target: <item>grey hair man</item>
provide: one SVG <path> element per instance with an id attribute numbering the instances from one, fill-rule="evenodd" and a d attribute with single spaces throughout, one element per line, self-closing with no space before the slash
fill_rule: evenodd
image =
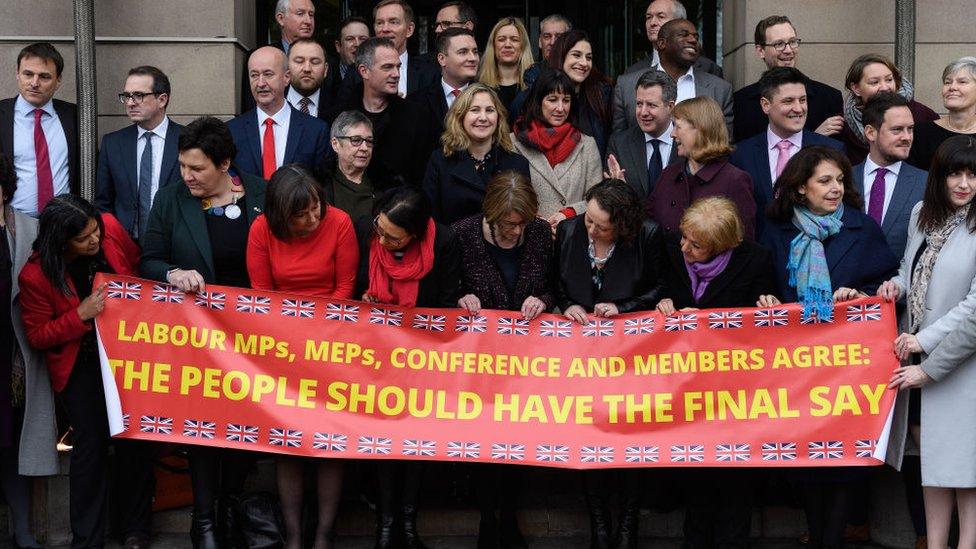
<path id="1" fill-rule="evenodd" d="M 643 72 L 651 67 L 661 70 L 659 52 L 657 48 L 658 34 L 665 23 L 674 19 L 687 19 L 687 10 L 680 0 L 652 0 L 645 11 L 645 30 L 650 46 L 649 55 L 644 59 L 633 64 L 626 69 L 624 73 L 637 72 Z M 722 69 L 711 60 L 701 56 L 694 62 L 697 70 L 723 77 Z"/>

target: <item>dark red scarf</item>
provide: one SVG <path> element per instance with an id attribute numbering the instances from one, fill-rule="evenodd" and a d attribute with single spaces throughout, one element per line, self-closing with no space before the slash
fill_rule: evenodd
<path id="1" fill-rule="evenodd" d="M 552 168 L 566 160 L 581 141 L 581 132 L 569 122 L 557 127 L 552 127 L 533 120 L 528 126 L 519 130 L 518 137 L 523 142 L 542 152 Z"/>
<path id="2" fill-rule="evenodd" d="M 381 245 L 378 238 L 373 237 L 370 247 L 368 272 L 369 286 L 367 293 L 380 303 L 412 307 L 416 306 L 420 280 L 431 271 L 434 261 L 434 244 L 436 233 L 436 227 L 434 221 L 430 219 L 424 236 L 407 245 L 402 259 L 397 260 L 393 253 Z"/>

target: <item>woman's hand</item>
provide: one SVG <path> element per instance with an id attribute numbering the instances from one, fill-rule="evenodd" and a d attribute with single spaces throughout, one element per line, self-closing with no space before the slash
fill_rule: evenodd
<path id="1" fill-rule="evenodd" d="M 588 324 L 588 318 L 585 309 L 579 305 L 572 305 L 563 312 L 565 318 L 583 325 Z"/>
<path id="2" fill-rule="evenodd" d="M 776 296 L 772 295 L 761 295 L 758 300 L 756 304 L 757 307 L 771 307 L 776 306 L 781 304 L 781 302 Z"/>
<path id="3" fill-rule="evenodd" d="M 540 299 L 534 296 L 528 296 L 523 303 L 521 309 L 522 316 L 526 320 L 532 320 L 540 314 L 545 311 L 546 307 L 545 303 Z"/>
<path id="4" fill-rule="evenodd" d="M 377 299 L 368 293 L 364 293 L 362 297 L 362 301 L 368 303 L 377 303 Z"/>
<path id="5" fill-rule="evenodd" d="M 107 284 L 103 284 L 98 287 L 93 289 L 92 293 L 82 301 L 77 308 L 77 312 L 82 321 L 87 321 L 99 315 L 104 309 L 106 298 L 106 292 Z"/>
<path id="6" fill-rule="evenodd" d="M 894 340 L 894 350 L 899 359 L 903 360 L 908 358 L 913 353 L 921 353 L 923 351 L 917 339 L 916 335 L 905 333 L 903 333 Z"/>
<path id="7" fill-rule="evenodd" d="M 620 167 L 619 163 L 613 154 L 609 154 L 607 161 L 608 170 L 604 172 L 604 179 L 618 179 L 625 182 L 625 170 Z"/>
<path id="8" fill-rule="evenodd" d="M 195 270 L 190 270 L 176 269 L 168 273 L 166 277 L 168 283 L 176 287 L 184 292 L 196 292 L 205 290 L 205 282 L 202 276 Z"/>
<path id="9" fill-rule="evenodd" d="M 561 212 L 556 212 L 548 217 L 546 220 L 550 225 L 552 232 L 553 236 L 555 236 L 557 227 L 560 222 L 567 219 L 566 215 Z"/>
<path id="10" fill-rule="evenodd" d="M 893 302 L 899 299 L 901 291 L 900 287 L 894 282 L 891 279 L 882 283 L 877 290 L 877 296 L 881 297 L 887 301 Z"/>
<path id="11" fill-rule="evenodd" d="M 906 389 L 919 388 L 933 381 L 931 377 L 918 365 L 902 366 L 895 369 L 888 386 L 889 389 Z"/>
<path id="12" fill-rule="evenodd" d="M 665 316 L 670 316 L 676 312 L 673 302 L 670 298 L 667 298 L 660 300 L 656 307 L 656 310 Z"/>
<path id="13" fill-rule="evenodd" d="M 842 115 L 836 115 L 826 119 L 819 125 L 815 131 L 815 133 L 826 136 L 831 136 L 840 133 L 844 126 L 844 119 Z"/>
<path id="14" fill-rule="evenodd" d="M 471 314 L 478 314 L 481 308 L 480 300 L 473 294 L 467 294 L 458 299 L 458 306 Z"/>
<path id="15" fill-rule="evenodd" d="M 833 293 L 833 301 L 836 303 L 852 300 L 861 297 L 867 297 L 867 295 L 853 288 L 841 287 Z"/>
<path id="16" fill-rule="evenodd" d="M 607 318 L 618 315 L 619 311 L 618 307 L 613 303 L 600 303 L 596 304 L 594 308 L 594 312 L 595 316 Z"/>

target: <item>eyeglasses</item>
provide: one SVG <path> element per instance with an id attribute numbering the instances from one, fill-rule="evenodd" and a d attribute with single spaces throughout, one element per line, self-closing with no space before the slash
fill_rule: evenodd
<path id="1" fill-rule="evenodd" d="M 146 96 L 155 96 L 160 94 L 152 92 L 133 92 L 131 93 L 125 92 L 118 94 L 118 98 L 121 104 L 126 104 L 129 100 L 133 100 L 135 104 L 141 104 Z"/>
<path id="2" fill-rule="evenodd" d="M 350 145 L 354 147 L 358 147 L 365 143 L 371 148 L 374 144 L 374 138 L 372 137 L 355 136 L 337 135 L 336 138 L 339 139 L 345 139 L 349 141 Z"/>
<path id="3" fill-rule="evenodd" d="M 395 247 L 401 245 L 405 241 L 409 239 L 409 235 L 398 238 L 393 238 L 379 226 L 379 215 L 373 218 L 373 228 L 374 232 L 378 238 L 384 239 L 391 245 Z"/>
<path id="4" fill-rule="evenodd" d="M 464 21 L 437 21 L 435 24 L 435 30 L 440 31 L 445 30 L 449 28 L 456 28 L 463 27 L 466 22 Z"/>
<path id="5" fill-rule="evenodd" d="M 508 232 L 513 231 L 517 229 L 524 229 L 528 224 L 527 220 L 520 223 L 515 223 L 503 220 L 500 220 L 496 222 L 497 227 L 502 230 Z"/>
<path id="6" fill-rule="evenodd" d="M 792 50 L 796 50 L 802 41 L 798 38 L 794 38 L 787 41 L 778 41 L 773 43 L 763 44 L 764 47 L 772 47 L 775 51 L 780 52 L 784 51 L 788 45 Z"/>

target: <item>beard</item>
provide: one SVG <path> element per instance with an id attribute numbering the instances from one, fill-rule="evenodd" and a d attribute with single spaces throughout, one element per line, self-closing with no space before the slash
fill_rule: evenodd
<path id="1" fill-rule="evenodd" d="M 300 79 L 296 79 L 291 82 L 292 89 L 293 88 L 303 96 L 308 96 L 312 94 L 321 87 L 323 81 L 315 82 L 314 80 L 307 84 L 306 82 Z"/>

